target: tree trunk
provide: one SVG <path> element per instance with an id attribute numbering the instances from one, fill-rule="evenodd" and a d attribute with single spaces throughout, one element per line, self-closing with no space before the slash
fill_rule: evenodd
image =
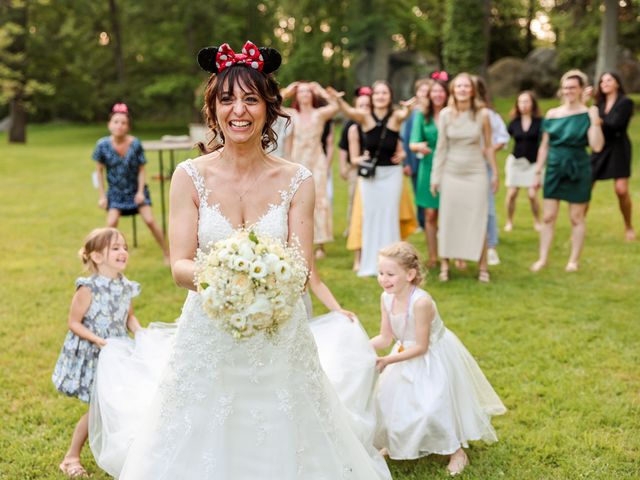
<path id="1" fill-rule="evenodd" d="M 120 85 L 125 83 L 125 72 L 123 54 L 121 31 L 121 28 L 116 0 L 109 0 L 109 7 L 110 19 L 113 32 L 113 44 L 114 58 L 116 67 L 117 81 Z"/>
<path id="2" fill-rule="evenodd" d="M 491 32 L 491 22 L 490 24 L 491 14 L 492 0 L 484 0 L 483 5 L 484 14 L 483 17 L 483 35 L 485 44 L 484 45 L 484 53 L 483 58 L 482 65 L 479 66 L 479 72 L 482 77 L 487 78 L 487 74 L 490 54 Z"/>
<path id="3" fill-rule="evenodd" d="M 25 64 L 26 52 L 27 30 L 27 4 L 24 3 L 13 7 L 12 21 L 16 23 L 20 28 L 19 32 L 16 32 L 12 42 L 7 50 L 13 54 L 23 54 L 14 64 L 13 68 L 18 75 L 19 81 L 10 100 L 10 124 L 8 138 L 9 143 L 26 143 L 26 131 L 27 121 L 26 111 L 24 103 L 24 88 L 26 80 Z"/>
<path id="4" fill-rule="evenodd" d="M 10 123 L 8 139 L 9 143 L 26 143 L 26 134 L 27 116 L 22 99 L 21 93 L 13 97 L 10 102 Z"/>
<path id="5" fill-rule="evenodd" d="M 617 64 L 617 47 L 618 25 L 618 0 L 604 0 L 604 4 L 605 10 L 602 15 L 600 36 L 598 46 L 598 52 L 596 66 L 596 80 L 603 72 L 615 70 Z"/>
<path id="6" fill-rule="evenodd" d="M 527 28 L 525 44 L 527 54 L 533 50 L 533 38 L 534 36 L 531 27 L 532 21 L 534 20 L 537 4 L 537 0 L 529 0 L 528 5 L 527 17 L 527 21 L 526 28 Z"/>
<path id="7" fill-rule="evenodd" d="M 382 79 L 388 81 L 389 79 L 389 59 L 392 47 L 390 40 L 384 35 L 377 35 L 375 42 L 375 50 L 373 56 L 373 62 L 370 83 L 371 84 L 376 80 Z"/>

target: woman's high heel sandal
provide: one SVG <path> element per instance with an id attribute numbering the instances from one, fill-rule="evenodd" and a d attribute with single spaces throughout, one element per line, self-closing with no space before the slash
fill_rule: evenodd
<path id="1" fill-rule="evenodd" d="M 440 270 L 438 277 L 439 281 L 442 282 L 448 282 L 449 280 L 449 271 L 447 270 Z"/>
<path id="2" fill-rule="evenodd" d="M 478 280 L 483 283 L 490 283 L 490 275 L 488 271 L 486 270 L 481 270 L 479 273 Z"/>

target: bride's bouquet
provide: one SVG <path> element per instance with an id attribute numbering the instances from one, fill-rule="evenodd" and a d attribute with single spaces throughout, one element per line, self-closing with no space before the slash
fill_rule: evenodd
<path id="1" fill-rule="evenodd" d="M 281 241 L 267 236 L 257 235 L 252 231 L 238 231 L 230 238 L 219 241 L 212 246 L 207 253 L 199 250 L 196 257 L 196 284 L 202 299 L 203 308 L 210 318 L 219 321 L 238 339 L 251 336 L 261 329 L 273 334 L 290 316 L 294 306 L 303 291 L 308 273 L 305 261 L 298 247 L 285 245 Z"/>

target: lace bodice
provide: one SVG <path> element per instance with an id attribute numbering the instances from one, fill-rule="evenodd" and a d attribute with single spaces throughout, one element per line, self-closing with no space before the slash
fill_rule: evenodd
<path id="1" fill-rule="evenodd" d="M 230 237 L 236 230 L 229 219 L 221 212 L 219 203 L 209 204 L 209 192 L 206 188 L 204 178 L 190 160 L 186 160 L 177 166 L 184 169 L 191 178 L 198 195 L 199 201 L 198 242 L 200 248 L 206 249 L 209 244 Z M 290 182 L 288 190 L 279 190 L 281 202 L 269 204 L 266 211 L 252 224 L 244 228 L 253 229 L 256 233 L 280 239 L 286 242 L 288 237 L 288 215 L 290 203 L 301 183 L 311 175 L 311 171 L 301 165 Z"/>
<path id="2" fill-rule="evenodd" d="M 422 297 L 429 297 L 428 293 L 421 289 L 416 289 L 410 301 L 410 305 L 408 319 L 404 312 L 396 313 L 392 313 L 393 301 L 394 296 L 391 294 L 383 293 L 383 301 L 388 314 L 394 336 L 399 342 L 415 342 L 415 318 L 413 309 L 416 300 Z M 435 301 L 431 300 L 434 302 L 435 314 L 430 327 L 429 343 L 433 344 L 441 338 L 446 328 L 438 312 Z"/>
<path id="3" fill-rule="evenodd" d="M 143 421 L 125 455 L 119 478 L 123 480 L 219 479 L 306 480 L 391 480 L 386 465 L 379 474 L 364 449 L 347 423 L 338 398 L 322 372 L 313 336 L 307 324 L 306 312 L 301 298 L 296 301 L 290 318 L 272 332 L 262 330 L 251 336 L 237 339 L 218 320 L 205 313 L 200 295 L 190 290 L 179 320 L 172 348 L 151 406 L 145 409 Z M 192 179 L 199 199 L 198 241 L 201 248 L 232 235 L 237 230 L 220 210 L 220 205 L 210 205 L 204 180 L 190 160 L 179 165 Z M 301 183 L 312 174 L 301 166 L 291 180 L 287 190 L 280 192 L 280 203 L 269 205 L 258 221 L 244 227 L 286 241 L 288 236 L 288 214 L 291 201 Z"/>

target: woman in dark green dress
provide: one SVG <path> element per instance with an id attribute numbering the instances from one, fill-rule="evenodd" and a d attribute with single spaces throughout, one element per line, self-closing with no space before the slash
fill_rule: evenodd
<path id="1" fill-rule="evenodd" d="M 570 257 L 565 269 L 568 272 L 577 272 L 585 235 L 585 215 L 591 194 L 591 168 L 590 159 L 586 150 L 587 144 L 595 153 L 602 149 L 604 141 L 598 109 L 594 106 L 587 108 L 582 99 L 591 93 L 586 88 L 587 76 L 579 70 L 570 70 L 561 78 L 561 95 L 563 102 L 561 106 L 550 110 L 545 117 L 542 126 L 543 134 L 537 157 L 535 187 L 540 189 L 541 183 L 542 171 L 546 163 L 543 187 L 543 222 L 540 234 L 539 258 L 531 267 L 532 272 L 538 271 L 546 266 L 561 199 L 568 202 L 572 228 Z"/>
<path id="2" fill-rule="evenodd" d="M 437 124 L 440 111 L 447 105 L 448 97 L 448 89 L 446 81 L 442 79 L 434 79 L 429 87 L 428 102 L 424 112 L 418 110 L 412 128 L 409 146 L 412 151 L 416 152 L 420 160 L 420 164 L 415 192 L 417 205 L 425 209 L 425 235 L 429 254 L 428 267 L 436 266 L 438 260 L 437 241 L 439 195 L 433 196 L 430 190 L 431 174 L 434 152 L 438 137 Z"/>

